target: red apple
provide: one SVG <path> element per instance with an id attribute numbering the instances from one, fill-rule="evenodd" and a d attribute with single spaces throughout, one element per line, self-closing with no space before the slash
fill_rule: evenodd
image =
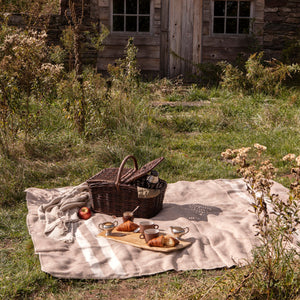
<path id="1" fill-rule="evenodd" d="M 87 207 L 84 207 L 80 208 L 80 209 L 78 213 L 79 218 L 84 219 L 85 219 L 85 220 L 90 218 L 92 213 L 91 214 L 91 210 Z"/>

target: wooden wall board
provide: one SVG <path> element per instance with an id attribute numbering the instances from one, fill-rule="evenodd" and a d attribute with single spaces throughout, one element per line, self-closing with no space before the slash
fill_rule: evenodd
<path id="1" fill-rule="evenodd" d="M 177 76 L 180 72 L 180 68 L 181 64 L 180 59 L 176 54 L 180 56 L 181 45 L 181 41 L 182 27 L 181 28 L 182 20 L 182 0 L 170 0 L 169 15 L 169 49 L 170 53 L 169 64 L 169 73 L 170 77 Z"/>
<path id="2" fill-rule="evenodd" d="M 184 59 L 180 59 L 180 73 L 184 74 L 188 74 L 192 72 L 191 67 L 192 56 L 193 50 L 192 45 L 193 47 L 193 11 L 194 13 L 193 5 L 193 1 L 189 0 L 183 0 L 182 5 L 182 22 L 181 27 L 182 27 L 181 31 L 180 52 L 180 57 Z"/>
<path id="3" fill-rule="evenodd" d="M 148 71 L 154 71 L 159 72 L 160 70 L 160 59 L 148 58 L 138 58 L 137 61 L 139 67 L 143 69 L 141 70 Z M 112 64 L 113 65 L 118 58 L 114 57 L 109 58 L 97 56 L 97 68 L 100 70 L 107 71 L 107 68 L 108 64 Z"/>
<path id="4" fill-rule="evenodd" d="M 155 46 L 138 46 L 137 58 L 145 58 L 150 57 L 159 59 L 160 57 L 160 51 L 159 47 Z M 104 57 L 115 57 L 120 58 L 124 56 L 125 54 L 125 49 L 121 47 L 118 45 L 106 45 L 104 51 L 99 52 L 99 56 Z"/>
<path id="5" fill-rule="evenodd" d="M 131 34 L 133 35 L 127 34 L 119 34 L 113 33 L 115 34 L 110 34 L 107 38 L 104 43 L 106 45 L 120 45 L 121 47 L 126 45 L 130 37 L 133 37 L 134 41 L 134 45 L 139 46 L 160 46 L 160 38 L 152 35 L 145 36 L 137 35 Z"/>
<path id="6" fill-rule="evenodd" d="M 166 76 L 169 77 L 169 31 L 168 33 L 169 27 L 169 0 L 163 0 L 161 3 L 161 23 L 160 32 L 161 30 L 160 37 L 160 71 L 162 76 Z"/>
<path id="7" fill-rule="evenodd" d="M 166 1 L 164 0 L 154 0 L 154 8 L 160 9 L 162 5 L 162 1 Z"/>
<path id="8" fill-rule="evenodd" d="M 210 47 L 203 47 L 203 61 L 208 62 L 214 62 L 214 63 L 218 62 L 222 60 L 234 61 L 237 57 L 238 54 L 243 54 L 243 52 L 246 56 L 249 51 L 249 48 L 245 47 L 244 48 L 240 47 L 236 48 L 222 48 L 224 47 L 211 49 Z"/>
<path id="9" fill-rule="evenodd" d="M 194 10 L 193 19 L 193 41 L 192 50 L 193 48 L 192 61 L 197 64 L 198 64 L 202 62 L 202 30 L 203 32 L 202 21 L 203 17 L 202 13 L 203 5 L 203 1 L 201 0 L 194 0 L 193 3 L 193 12 Z M 192 73 L 194 73 L 198 70 L 193 66 L 192 69 Z"/>

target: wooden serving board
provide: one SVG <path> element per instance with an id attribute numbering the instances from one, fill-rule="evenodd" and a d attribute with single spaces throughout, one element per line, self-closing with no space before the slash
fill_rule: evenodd
<path id="1" fill-rule="evenodd" d="M 105 236 L 105 231 L 99 232 L 98 236 L 104 237 L 108 239 L 116 241 L 136 247 L 147 250 L 162 252 L 166 253 L 176 251 L 185 248 L 191 244 L 191 242 L 180 240 L 179 239 L 179 244 L 173 247 L 152 247 L 148 246 L 144 239 L 139 239 L 140 233 L 128 232 L 126 232 L 116 231 L 115 228 L 110 236 Z M 165 233 L 160 233 L 160 235 L 165 235 Z"/>

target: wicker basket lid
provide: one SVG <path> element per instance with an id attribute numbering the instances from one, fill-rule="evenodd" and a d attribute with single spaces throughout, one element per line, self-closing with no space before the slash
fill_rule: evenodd
<path id="1" fill-rule="evenodd" d="M 123 183 L 128 183 L 132 182 L 145 175 L 153 169 L 163 160 L 164 160 L 164 157 L 161 157 L 149 162 L 140 168 L 124 181 Z"/>
<path id="2" fill-rule="evenodd" d="M 113 182 L 113 184 L 116 180 L 119 169 L 120 168 L 106 168 L 101 171 L 87 180 L 88 183 L 107 182 Z M 124 181 L 126 178 L 131 176 L 134 171 L 134 169 L 124 168 L 121 173 L 121 181 Z"/>

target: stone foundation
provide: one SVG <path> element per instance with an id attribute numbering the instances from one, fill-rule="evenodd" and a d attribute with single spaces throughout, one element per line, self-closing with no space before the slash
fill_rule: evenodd
<path id="1" fill-rule="evenodd" d="M 266 56 L 270 57 L 274 57 L 280 59 L 282 58 L 282 50 L 287 48 L 290 42 L 297 39 L 300 40 L 300 0 L 265 0 L 264 19 L 264 39 L 263 46 Z"/>

